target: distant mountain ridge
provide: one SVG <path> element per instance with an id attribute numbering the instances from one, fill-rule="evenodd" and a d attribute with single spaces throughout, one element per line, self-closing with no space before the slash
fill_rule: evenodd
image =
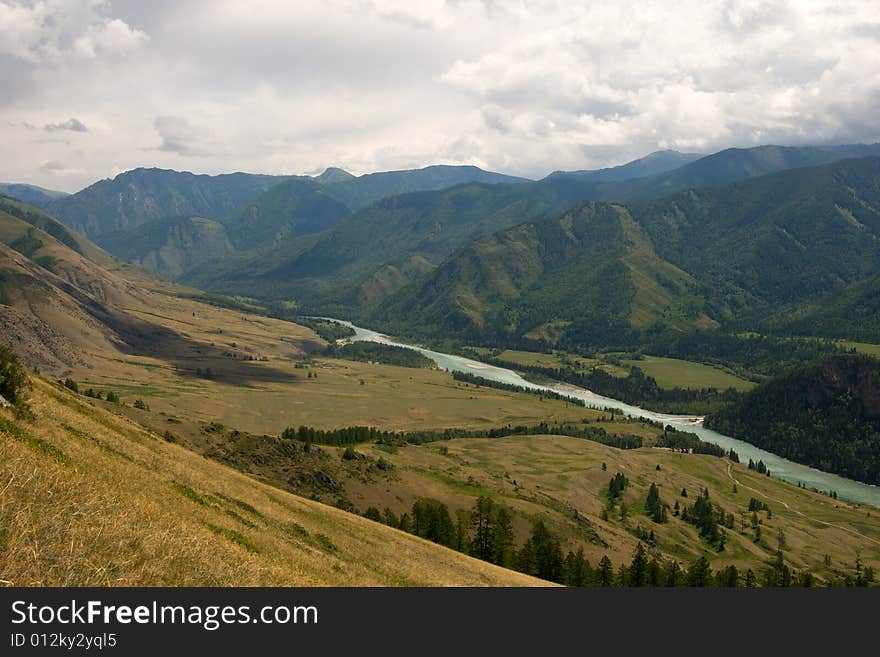
<path id="1" fill-rule="evenodd" d="M 327 170 L 332 173 L 325 178 L 331 194 L 355 211 L 384 198 L 414 192 L 440 190 L 467 183 L 497 184 L 504 183 L 511 184 L 533 182 L 524 178 L 486 171 L 475 166 L 441 165 L 433 165 L 418 169 L 371 173 L 356 177 L 345 177 L 340 175 L 340 170 Z"/>
<path id="2" fill-rule="evenodd" d="M 594 200 L 633 201 L 661 198 L 688 189 L 696 189 L 721 186 L 788 169 L 823 165 L 844 159 L 880 156 L 880 143 L 867 145 L 859 144 L 850 145 L 789 147 L 770 145 L 747 148 L 730 148 L 704 157 L 669 172 L 636 180 L 626 181 L 597 188 Z"/>
<path id="3" fill-rule="evenodd" d="M 417 170 L 378 173 L 356 176 L 332 166 L 317 176 L 274 177 L 233 174 L 212 177 L 158 170 L 136 170 L 54 202 L 50 207 L 66 225 L 93 237 L 97 243 L 152 271 L 219 292 L 233 292 L 259 297 L 293 297 L 311 308 L 353 313 L 373 307 L 440 263 L 457 248 L 480 236 L 525 222 L 550 217 L 583 200 L 630 202 L 666 197 L 685 190 L 719 187 L 768 173 L 833 161 L 852 155 L 880 154 L 880 144 L 808 147 L 765 146 L 748 149 L 729 149 L 691 161 L 678 168 L 644 177 L 626 178 L 697 156 L 664 150 L 618 168 L 554 175 L 535 182 L 473 168 L 439 165 Z M 139 225 L 160 220 L 152 230 L 139 230 Z"/>
<path id="4" fill-rule="evenodd" d="M 669 172 L 645 178 L 606 182 L 586 180 L 573 176 L 552 176 L 538 182 L 488 185 L 472 183 L 447 189 L 388 197 L 353 214 L 315 239 L 291 238 L 271 247 L 241 254 L 231 267 L 224 261 L 207 262 L 183 276 L 186 283 L 220 292 L 233 292 L 265 298 L 274 295 L 296 299 L 314 311 L 362 313 L 441 263 L 451 253 L 479 236 L 527 222 L 551 217 L 584 200 L 627 201 L 660 198 L 689 189 L 718 187 L 750 178 L 762 172 L 797 167 L 809 162 L 831 160 L 852 153 L 880 153 L 880 145 L 860 146 L 786 148 L 773 146 L 753 149 L 730 149 L 699 159 Z"/>
<path id="5" fill-rule="evenodd" d="M 236 173 L 213 176 L 159 169 L 140 168 L 120 174 L 114 178 L 100 181 L 74 194 L 48 204 L 46 210 L 62 222 L 100 245 L 102 236 L 135 227 L 152 220 L 184 215 L 217 218 L 235 210 L 259 194 L 288 177 Z"/>
<path id="6" fill-rule="evenodd" d="M 356 177 L 340 169 L 331 167 L 318 176 L 272 176 L 237 173 L 212 176 L 158 169 L 136 169 L 97 183 L 73 195 L 49 202 L 46 209 L 68 226 L 118 255 L 161 275 L 176 277 L 204 261 L 230 254 L 221 244 L 228 242 L 233 251 L 264 248 L 287 238 L 323 231 L 333 227 L 357 208 L 392 194 L 448 187 L 475 180 L 489 184 L 524 180 L 467 166 L 432 166 L 419 170 L 386 172 Z M 197 235 L 208 237 L 208 243 L 200 244 Z M 206 221 L 216 222 L 208 233 Z M 198 231 L 192 222 L 198 217 Z M 157 224 L 145 229 L 145 224 Z"/>
<path id="7" fill-rule="evenodd" d="M 45 189 L 34 185 L 18 183 L 0 183 L 0 195 L 4 195 L 21 201 L 38 208 L 44 208 L 53 201 L 69 195 L 65 192 Z"/>
<path id="8" fill-rule="evenodd" d="M 680 167 L 706 156 L 695 153 L 683 153 L 673 150 L 661 150 L 619 166 L 590 170 L 566 171 L 556 171 L 548 175 L 545 179 L 564 177 L 575 178 L 585 181 L 608 182 L 629 180 L 635 178 L 641 178 L 666 172 Z"/>

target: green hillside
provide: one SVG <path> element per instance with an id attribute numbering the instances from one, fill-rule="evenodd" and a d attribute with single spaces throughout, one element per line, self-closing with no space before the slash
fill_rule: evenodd
<path id="1" fill-rule="evenodd" d="M 880 484 L 880 361 L 868 356 L 836 356 L 814 365 L 796 370 L 756 388 L 736 402 L 707 417 L 704 424 L 708 427 L 746 441 L 791 460 L 872 484 Z"/>
<path id="2" fill-rule="evenodd" d="M 45 213 L 28 204 L 9 197 L 0 197 L 0 212 L 25 222 L 47 233 L 68 247 L 80 253 L 83 249 L 80 238 L 72 233 L 60 223 Z"/>
<path id="3" fill-rule="evenodd" d="M 467 184 L 444 190 L 406 194 L 385 199 L 359 211 L 319 237 L 315 243 L 306 245 L 311 236 L 283 240 L 253 260 L 256 269 L 228 268 L 224 262 L 210 263 L 185 275 L 181 280 L 188 284 L 224 292 L 235 290 L 260 298 L 293 298 L 308 308 L 350 308 L 373 304 L 437 265 L 456 248 L 481 235 L 521 223 L 527 219 L 549 217 L 576 202 L 579 196 L 579 184 L 561 179 L 536 186 L 529 184 Z"/>
<path id="4" fill-rule="evenodd" d="M 245 250 L 275 243 L 285 238 L 320 232 L 333 227 L 350 214 L 350 210 L 317 182 L 306 179 L 293 178 L 274 186 L 243 207 L 223 219 L 228 231 L 230 241 L 237 250 Z"/>
<path id="5" fill-rule="evenodd" d="M 463 339 L 509 342 L 533 337 L 566 346 L 639 345 L 669 331 L 723 328 L 742 330 L 790 305 L 814 302 L 878 274 L 880 263 L 880 158 L 863 158 L 820 167 L 789 170 L 722 188 L 686 192 L 662 201 L 627 206 L 588 202 L 557 218 L 526 224 L 480 239 L 456 252 L 432 274 L 404 289 L 372 315 L 374 320 L 411 333 L 456 335 Z"/>
<path id="6" fill-rule="evenodd" d="M 167 279 L 173 279 L 203 262 L 227 256 L 234 250 L 228 239 L 226 227 L 222 223 L 208 218 L 183 216 L 154 220 L 131 229 L 109 234 L 102 238 L 103 247 L 121 259 L 137 264 L 145 270 Z"/>
<path id="7" fill-rule="evenodd" d="M 779 313 L 767 320 L 764 324 L 768 330 L 798 335 L 810 335 L 827 337 L 846 336 L 852 340 L 876 343 L 880 343 L 880 275 L 847 287 L 838 293 L 833 293 L 814 303 L 791 309 L 786 313 Z"/>

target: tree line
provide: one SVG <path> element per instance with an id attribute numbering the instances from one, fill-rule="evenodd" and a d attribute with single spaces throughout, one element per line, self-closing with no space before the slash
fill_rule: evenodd
<path id="1" fill-rule="evenodd" d="M 406 431 L 390 431 L 367 426 L 354 426 L 335 429 L 321 429 L 304 425 L 297 427 L 286 427 L 281 434 L 282 439 L 334 446 L 343 446 L 366 442 L 392 445 L 411 444 L 415 445 L 458 438 L 498 438 L 519 435 L 561 435 L 589 440 L 621 449 L 634 449 L 642 446 L 643 442 L 641 436 L 610 434 L 603 428 L 581 424 L 553 424 L 542 422 L 532 426 L 520 425 L 486 429 L 452 428 L 432 430 Z"/>

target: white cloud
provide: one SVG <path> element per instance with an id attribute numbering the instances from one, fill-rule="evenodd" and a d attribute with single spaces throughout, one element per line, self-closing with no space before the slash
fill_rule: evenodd
<path id="1" fill-rule="evenodd" d="M 62 131 L 88 132 L 88 127 L 76 118 L 71 118 L 66 121 L 55 123 L 46 124 L 43 129 L 50 132 Z"/>
<path id="2" fill-rule="evenodd" d="M 45 161 L 40 166 L 40 171 L 48 176 L 57 177 L 65 177 L 81 175 L 85 172 L 82 168 L 70 167 L 60 162 L 54 161 Z"/>
<path id="3" fill-rule="evenodd" d="M 235 170 L 298 173 L 339 165 L 357 173 L 441 162 L 474 164 L 520 175 L 541 176 L 552 170 L 614 165 L 660 148 L 710 151 L 732 146 L 879 140 L 880 72 L 876 57 L 880 17 L 875 1 L 679 0 L 676 4 L 634 0 L 606 3 L 553 0 L 329 0 L 324 3 L 228 0 L 48 0 L 26 3 L 0 0 L 0 69 L 7 95 L 0 107 L 0 139 L 15 157 L 0 158 L 0 179 L 49 182 L 46 162 L 65 163 L 71 188 L 135 166 L 158 166 L 214 173 Z M 66 140 L 40 140 L 34 126 L 60 126 L 59 117 L 76 117 L 89 131 Z"/>
<path id="4" fill-rule="evenodd" d="M 102 0 L 44 0 L 30 3 L 0 2 L 0 53 L 31 62 L 57 62 L 74 58 L 90 59 L 103 55 L 120 55 L 139 48 L 148 41 L 148 36 L 117 18 L 108 18 L 101 13 L 108 3 Z"/>
<path id="5" fill-rule="evenodd" d="M 209 134 L 204 128 L 194 125 L 186 117 L 178 116 L 160 116 L 155 119 L 154 126 L 161 140 L 158 150 L 174 153 L 185 156 L 204 157 L 219 153 L 220 149 L 217 144 L 213 142 Z"/>

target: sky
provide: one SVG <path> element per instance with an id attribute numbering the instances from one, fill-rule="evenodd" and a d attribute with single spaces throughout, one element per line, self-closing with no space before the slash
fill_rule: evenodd
<path id="1" fill-rule="evenodd" d="M 70 192 L 135 167 L 158 167 L 212 174 L 235 171 L 314 174 L 335 165 L 356 174 L 437 164 L 467 164 L 537 179 L 554 170 L 589 169 L 617 165 L 662 148 L 704 153 L 768 143 L 789 145 L 880 142 L 880 2 L 705 0 L 588 2 L 543 0 L 150 0 L 0 0 L 0 181 L 29 183 Z"/>

